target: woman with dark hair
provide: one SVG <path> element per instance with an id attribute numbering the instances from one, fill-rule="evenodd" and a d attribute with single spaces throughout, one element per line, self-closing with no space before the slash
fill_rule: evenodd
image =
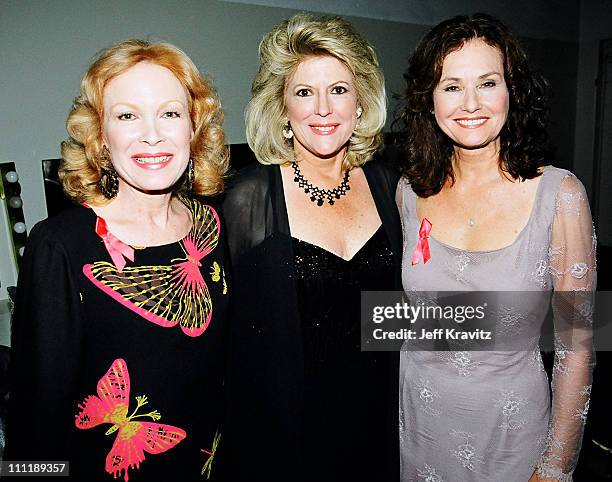
<path id="1" fill-rule="evenodd" d="M 412 56 L 405 78 L 407 85 L 400 121 L 405 133 L 404 176 L 398 187 L 397 198 L 403 222 L 404 244 L 402 284 L 408 297 L 419 297 L 418 292 L 451 291 L 576 292 L 583 307 L 590 307 L 590 292 L 595 290 L 595 241 L 587 197 L 581 183 L 570 172 L 547 165 L 552 161 L 546 146 L 546 83 L 530 71 L 523 48 L 504 24 L 485 14 L 455 17 L 434 27 L 421 41 Z M 551 406 L 547 376 L 542 366 L 537 336 L 528 339 L 526 333 L 540 327 L 544 316 L 526 301 L 509 306 L 496 313 L 498 339 L 523 340 L 504 351 L 473 351 L 448 343 L 456 351 L 403 351 L 400 364 L 400 433 L 402 481 L 570 481 L 579 452 L 588 405 L 594 356 L 590 347 L 589 317 L 572 317 L 554 299 L 556 340 Z M 568 345 L 559 327 L 564 323 L 586 340 L 587 349 Z"/>
<path id="2" fill-rule="evenodd" d="M 226 440 L 232 453 L 231 480 L 397 480 L 397 354 L 360 352 L 360 290 L 392 290 L 398 284 L 401 241 L 399 218 L 393 198 L 398 179 L 377 162 L 370 162 L 381 142 L 386 113 L 384 81 L 374 49 L 344 20 L 337 17 L 318 17 L 301 13 L 274 27 L 260 43 L 260 66 L 252 86 L 252 97 L 246 111 L 247 139 L 259 162 L 239 173 L 229 189 L 224 203 L 236 291 L 231 320 L 230 414 Z"/>
<path id="3" fill-rule="evenodd" d="M 228 160 L 222 125 L 223 115 L 217 93 L 184 52 L 171 44 L 129 40 L 102 50 L 87 71 L 66 123 L 70 138 L 62 145 L 61 181 L 66 194 L 79 205 L 36 225 L 31 232 L 20 271 L 12 334 L 12 362 L 6 460 L 68 461 L 70 476 L 77 480 L 200 480 L 217 475 L 213 467 L 223 415 L 223 378 L 225 370 L 225 315 L 229 293 L 225 279 L 226 255 L 219 217 L 208 196 L 221 193 Z"/>

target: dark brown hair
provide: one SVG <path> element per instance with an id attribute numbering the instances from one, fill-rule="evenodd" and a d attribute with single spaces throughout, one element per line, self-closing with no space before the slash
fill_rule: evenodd
<path id="1" fill-rule="evenodd" d="M 550 163 L 551 151 L 547 142 L 546 126 L 548 121 L 547 94 L 548 85 L 544 78 L 530 71 L 526 55 L 518 40 L 505 24 L 488 14 L 475 14 L 471 16 L 457 16 L 442 22 L 427 33 L 416 48 L 410 59 L 408 68 L 404 76 L 406 88 L 394 125 L 395 129 L 400 129 L 404 153 L 401 169 L 417 195 L 427 197 L 438 193 L 449 178 L 454 183 L 452 164 L 454 149 L 453 142 L 440 128 L 431 112 L 433 108 L 433 92 L 440 79 L 444 60 L 448 54 L 459 49 L 467 42 L 474 39 L 480 39 L 499 50 L 502 54 L 505 80 L 509 93 L 509 111 L 507 120 L 500 133 L 500 168 L 514 179 L 529 179 L 539 176 L 539 167 Z"/>

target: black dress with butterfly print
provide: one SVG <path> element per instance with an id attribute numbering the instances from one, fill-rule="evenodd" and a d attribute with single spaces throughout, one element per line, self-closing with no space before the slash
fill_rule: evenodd
<path id="1" fill-rule="evenodd" d="M 30 234 L 19 276 L 18 293 L 12 329 L 11 387 L 5 460 L 70 461 L 70 475 L 76 480 L 142 480 L 218 480 L 215 467 L 222 456 L 223 384 L 226 337 L 225 315 L 231 288 L 228 284 L 225 241 L 216 209 L 199 201 L 187 201 L 195 224 L 187 237 L 172 244 L 133 249 L 134 257 L 119 271 L 101 237 L 96 232 L 96 214 L 89 208 L 77 207 L 36 225 Z"/>

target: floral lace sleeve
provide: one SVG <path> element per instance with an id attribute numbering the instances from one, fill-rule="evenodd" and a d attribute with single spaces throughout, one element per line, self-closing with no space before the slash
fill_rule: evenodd
<path id="1" fill-rule="evenodd" d="M 570 481 L 579 455 L 588 409 L 595 355 L 592 340 L 593 297 L 596 285 L 596 264 L 595 253 L 596 241 L 587 197 L 580 180 L 569 174 L 561 183 L 557 198 L 549 252 L 549 264 L 553 281 L 553 309 L 555 328 L 555 356 L 552 385 L 552 410 L 545 450 L 537 467 L 540 477 L 556 479 L 563 482 Z"/>

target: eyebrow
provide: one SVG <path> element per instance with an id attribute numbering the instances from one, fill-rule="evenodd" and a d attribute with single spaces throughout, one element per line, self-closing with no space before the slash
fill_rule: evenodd
<path id="1" fill-rule="evenodd" d="M 178 99 L 172 99 L 167 101 L 166 101 L 161 104 L 163 106 L 165 106 L 171 103 L 177 103 L 184 107 L 187 107 L 188 105 L 188 99 L 186 104 L 182 101 Z"/>
<path id="2" fill-rule="evenodd" d="M 110 106 L 110 110 L 114 109 L 118 107 L 127 107 L 131 109 L 137 109 L 137 106 L 134 104 L 128 102 L 120 101 L 119 101 Z"/>
<path id="3" fill-rule="evenodd" d="M 116 108 L 119 107 L 127 107 L 131 109 L 137 110 L 139 107 L 138 105 L 128 102 L 122 101 L 118 101 L 120 102 L 117 102 L 111 106 L 111 110 Z M 181 100 L 175 99 L 171 99 L 167 101 L 165 101 L 161 104 L 159 105 L 164 106 L 175 102 L 184 106 L 184 104 Z"/>
<path id="4" fill-rule="evenodd" d="M 488 77 L 496 75 L 500 77 L 503 75 L 496 71 L 492 71 L 487 73 L 486 73 L 479 76 L 478 79 L 482 79 Z M 440 82 L 453 81 L 459 81 L 463 79 L 456 77 L 446 77 L 442 79 L 441 78 Z"/>
<path id="5" fill-rule="evenodd" d="M 496 71 L 492 71 L 485 74 L 479 76 L 478 78 L 480 79 L 496 75 L 502 77 L 502 74 Z"/>
<path id="6" fill-rule="evenodd" d="M 341 83 L 343 83 L 349 85 L 351 84 L 351 82 L 346 80 L 339 80 L 337 81 L 332 83 L 328 85 L 328 87 L 332 87 Z M 293 88 L 303 87 L 312 88 L 312 85 L 303 83 L 298 83 L 293 86 Z"/>

